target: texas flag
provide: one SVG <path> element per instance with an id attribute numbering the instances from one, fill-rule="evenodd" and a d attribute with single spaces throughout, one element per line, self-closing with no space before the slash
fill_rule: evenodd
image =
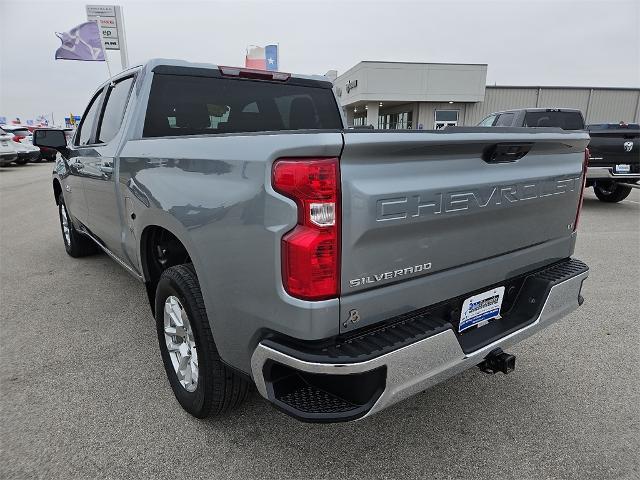
<path id="1" fill-rule="evenodd" d="M 268 45 L 264 47 L 252 46 L 247 51 L 245 63 L 245 67 L 247 68 L 271 71 L 278 71 L 278 45 Z"/>

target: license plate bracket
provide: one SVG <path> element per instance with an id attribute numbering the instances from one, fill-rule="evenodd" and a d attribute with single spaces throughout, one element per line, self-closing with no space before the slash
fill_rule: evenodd
<path id="1" fill-rule="evenodd" d="M 481 323 L 486 323 L 489 321 L 500 317 L 502 302 L 504 297 L 505 287 L 501 286 L 489 290 L 472 296 L 464 300 L 461 311 L 458 332 L 460 333 Z"/>

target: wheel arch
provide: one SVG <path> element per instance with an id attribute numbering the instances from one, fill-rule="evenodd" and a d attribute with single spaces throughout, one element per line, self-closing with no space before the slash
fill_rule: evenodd
<path id="1" fill-rule="evenodd" d="M 53 187 L 54 198 L 56 205 L 59 205 L 59 198 L 61 193 L 62 195 L 62 189 L 61 184 L 58 178 L 54 178 L 53 181 L 52 187 Z"/>
<path id="2" fill-rule="evenodd" d="M 139 247 L 140 262 L 143 276 L 151 309 L 155 314 L 155 292 L 158 281 L 163 271 L 173 266 L 188 263 L 194 263 L 193 246 L 177 228 L 168 227 L 158 222 L 149 224 L 144 227 L 140 236 Z"/>

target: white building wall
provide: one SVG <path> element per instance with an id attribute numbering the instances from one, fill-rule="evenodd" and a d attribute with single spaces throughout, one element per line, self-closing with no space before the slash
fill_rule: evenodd
<path id="1" fill-rule="evenodd" d="M 547 88 L 540 88 L 540 93 L 537 107 L 543 108 L 572 108 L 581 110 L 584 114 L 587 108 L 589 100 L 590 89 L 584 88 L 569 89 Z"/>
<path id="2" fill-rule="evenodd" d="M 353 108 L 364 109 L 365 105 L 373 106 L 367 117 L 376 128 L 374 106 L 383 101 L 382 114 L 403 111 L 413 111 L 413 129 L 421 124 L 425 130 L 434 128 L 435 109 L 454 109 L 459 111 L 459 125 L 475 125 L 491 112 L 522 108 L 575 108 L 582 111 L 587 123 L 617 122 L 622 121 L 640 123 L 640 89 L 550 87 L 526 86 L 522 87 L 484 86 L 487 66 L 483 64 L 468 65 L 460 64 L 435 64 L 392 62 L 360 62 L 335 80 L 334 85 L 340 101 L 347 112 L 348 122 L 352 124 Z"/>
<path id="3" fill-rule="evenodd" d="M 607 123 L 617 122 L 621 120 L 630 123 L 632 122 L 636 123 L 640 122 L 637 108 L 640 95 L 640 90 L 593 90 L 591 103 L 587 117 L 587 123 Z"/>
<path id="4" fill-rule="evenodd" d="M 640 89 L 624 90 L 626 89 L 588 88 L 513 87 L 488 87 L 485 93 L 485 101 L 471 104 L 467 104 L 467 116 L 464 124 L 468 126 L 475 125 L 487 115 L 497 111 L 522 108 L 573 108 L 581 110 L 585 116 L 586 123 L 614 123 L 622 120 L 629 123 L 633 122 L 640 123 Z"/>
<path id="5" fill-rule="evenodd" d="M 520 108 L 535 107 L 537 103 L 538 92 L 538 88 L 516 88 L 488 87 L 485 91 L 485 98 L 484 102 L 469 104 L 464 124 L 468 126 L 476 124 L 489 114 L 497 111 Z"/>

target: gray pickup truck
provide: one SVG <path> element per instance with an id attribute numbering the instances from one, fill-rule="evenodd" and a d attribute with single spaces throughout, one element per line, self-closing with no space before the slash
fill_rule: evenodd
<path id="1" fill-rule="evenodd" d="M 581 289 L 589 268 L 572 257 L 584 186 L 586 133 L 556 129 L 456 128 L 436 132 L 349 130 L 327 79 L 168 60 L 154 60 L 119 74 L 95 92 L 68 147 L 62 130 L 35 130 L 34 144 L 60 150 L 52 182 L 66 252 L 74 258 L 102 250 L 146 286 L 168 380 L 181 406 L 197 418 L 220 413 L 241 403 L 252 385 L 280 410 L 302 421 L 333 422 L 364 418 L 474 365 L 489 373 L 512 371 L 516 358 L 503 350 L 575 310 L 582 302 Z"/>

